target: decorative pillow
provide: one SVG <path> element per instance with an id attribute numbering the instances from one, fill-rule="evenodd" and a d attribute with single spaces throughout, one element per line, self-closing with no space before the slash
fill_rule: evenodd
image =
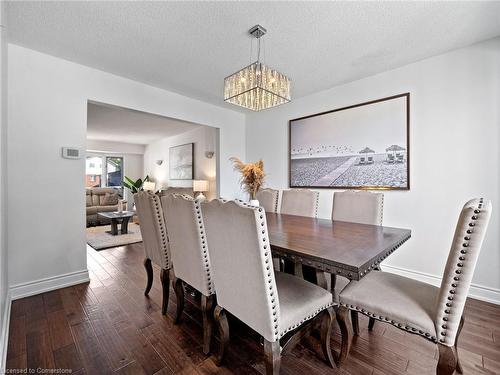
<path id="1" fill-rule="evenodd" d="M 119 198 L 117 193 L 106 193 L 101 202 L 101 204 L 102 206 L 117 205 L 118 203 Z"/>

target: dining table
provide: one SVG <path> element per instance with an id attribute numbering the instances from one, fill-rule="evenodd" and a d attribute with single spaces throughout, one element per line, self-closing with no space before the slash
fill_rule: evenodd
<path id="1" fill-rule="evenodd" d="M 266 217 L 270 244 L 273 255 L 291 261 L 295 264 L 309 266 L 321 272 L 344 277 L 350 280 L 359 280 L 373 270 L 378 268 L 379 264 L 411 237 L 411 230 L 384 226 L 363 224 L 267 212 Z"/>

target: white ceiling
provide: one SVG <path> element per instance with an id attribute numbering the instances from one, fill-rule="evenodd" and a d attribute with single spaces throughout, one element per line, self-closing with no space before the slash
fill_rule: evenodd
<path id="1" fill-rule="evenodd" d="M 148 144 L 165 137 L 170 137 L 176 135 L 201 127 L 202 126 L 187 122 L 154 115 L 138 111 L 117 107 L 93 103 L 89 103 L 87 117 L 87 139 L 98 140 L 137 144 Z"/>
<path id="2" fill-rule="evenodd" d="M 288 75 L 293 81 L 293 96 L 296 98 L 340 84 L 384 71 L 479 41 L 500 35 L 500 2 L 36 2 L 17 1 L 7 3 L 7 29 L 10 42 L 213 103 L 238 108 L 222 102 L 223 78 L 250 63 L 250 38 L 247 34 L 247 29 L 258 23 L 269 29 L 265 38 L 266 56 L 264 62 Z"/>

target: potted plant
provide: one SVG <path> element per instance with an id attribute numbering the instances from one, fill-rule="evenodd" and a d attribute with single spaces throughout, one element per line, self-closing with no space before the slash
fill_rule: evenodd
<path id="1" fill-rule="evenodd" d="M 149 176 L 147 176 L 143 179 L 140 179 L 140 178 L 135 181 L 126 176 L 123 178 L 125 178 L 123 182 L 123 186 L 131 191 L 132 195 L 138 192 L 143 190 L 144 181 L 145 182 L 149 182 L 150 180 Z"/>
<path id="2" fill-rule="evenodd" d="M 256 206 L 260 205 L 255 196 L 259 190 L 264 182 L 265 174 L 263 170 L 263 162 L 264 161 L 260 160 L 254 163 L 243 163 L 240 159 L 236 157 L 229 158 L 233 164 L 234 169 L 241 173 L 240 184 L 244 191 L 248 193 L 250 197 L 250 204 Z"/>

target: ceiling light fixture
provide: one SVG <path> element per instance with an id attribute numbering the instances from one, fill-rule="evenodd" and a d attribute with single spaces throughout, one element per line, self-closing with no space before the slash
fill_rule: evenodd
<path id="1" fill-rule="evenodd" d="M 289 78 L 280 72 L 269 67 L 260 61 L 261 39 L 266 33 L 266 29 L 259 25 L 256 25 L 249 30 L 250 34 L 257 39 L 258 46 L 257 61 L 256 61 L 224 79 L 224 101 L 256 111 L 274 107 L 291 101 L 291 82 Z"/>

